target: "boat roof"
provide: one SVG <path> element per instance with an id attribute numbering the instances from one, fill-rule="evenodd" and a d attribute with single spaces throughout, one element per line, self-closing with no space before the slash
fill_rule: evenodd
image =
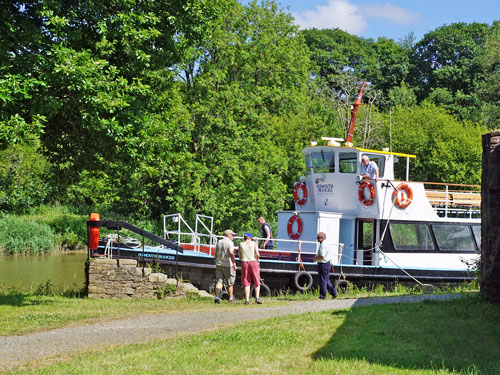
<path id="1" fill-rule="evenodd" d="M 348 150 L 356 150 L 363 153 L 373 153 L 391 155 L 399 156 L 401 157 L 416 158 L 416 155 L 396 152 L 367 149 L 354 147 L 339 146 L 331 145 L 316 145 L 304 148 L 302 152 L 305 154 L 313 150 L 332 148 Z"/>

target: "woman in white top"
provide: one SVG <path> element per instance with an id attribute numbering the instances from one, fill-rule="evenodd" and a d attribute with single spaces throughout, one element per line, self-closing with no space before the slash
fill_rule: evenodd
<path id="1" fill-rule="evenodd" d="M 239 256 L 241 263 L 241 272 L 242 284 L 244 288 L 245 304 L 249 304 L 250 288 L 251 282 L 253 281 L 255 288 L 256 303 L 261 305 L 260 294 L 260 268 L 258 260 L 260 256 L 256 242 L 253 241 L 253 236 L 249 233 L 245 233 L 244 237 L 244 241 L 239 244 Z"/>

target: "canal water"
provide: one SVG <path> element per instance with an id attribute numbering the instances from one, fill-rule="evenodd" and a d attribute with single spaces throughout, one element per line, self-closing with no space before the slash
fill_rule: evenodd
<path id="1" fill-rule="evenodd" d="M 0 256 L 0 284 L 5 284 L 14 286 L 20 290 L 28 292 L 36 289 L 39 284 L 45 283 L 49 280 L 55 286 L 56 290 L 65 289 L 77 289 L 82 287 L 85 282 L 85 263 L 87 256 L 86 252 L 78 252 L 76 253 L 66 253 L 51 255 L 25 256 Z"/>

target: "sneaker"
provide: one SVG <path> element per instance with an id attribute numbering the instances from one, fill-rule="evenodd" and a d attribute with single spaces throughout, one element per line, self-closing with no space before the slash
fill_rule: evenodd
<path id="1" fill-rule="evenodd" d="M 228 303 L 232 304 L 236 303 L 235 298 L 231 298 L 233 299 L 230 299 L 229 298 Z"/>
<path id="2" fill-rule="evenodd" d="M 257 304 L 262 304 L 262 301 L 259 299 L 257 299 L 255 300 Z"/>
<path id="3" fill-rule="evenodd" d="M 215 298 L 214 302 L 217 304 L 220 304 L 220 298 Z"/>
<path id="4" fill-rule="evenodd" d="M 337 294 L 333 295 L 332 294 L 332 299 L 336 299 L 337 298 Z"/>
<path id="5" fill-rule="evenodd" d="M 320 296 L 319 299 L 321 300 L 325 300 L 326 298 L 327 297 Z"/>
<path id="6" fill-rule="evenodd" d="M 249 305 L 250 302 L 247 300 L 245 301 L 245 305 Z"/>

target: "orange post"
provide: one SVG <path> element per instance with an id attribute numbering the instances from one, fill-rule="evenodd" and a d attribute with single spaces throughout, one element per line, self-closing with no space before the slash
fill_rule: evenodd
<path id="1" fill-rule="evenodd" d="M 99 238 L 99 227 L 90 227 L 89 230 L 89 237 L 88 241 L 89 249 L 94 250 L 98 248 Z M 100 221 L 100 215 L 97 213 L 91 213 L 90 216 L 90 221 Z"/>

